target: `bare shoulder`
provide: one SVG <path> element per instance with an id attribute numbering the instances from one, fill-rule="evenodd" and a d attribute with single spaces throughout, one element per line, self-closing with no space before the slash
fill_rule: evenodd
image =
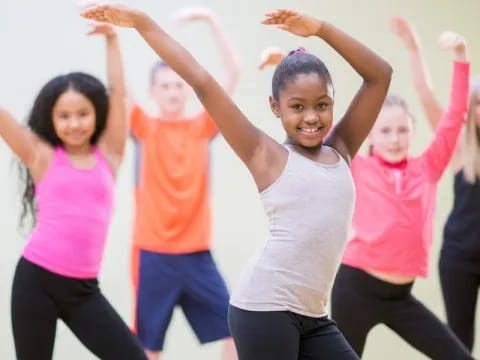
<path id="1" fill-rule="evenodd" d="M 112 170 L 114 175 L 116 175 L 119 167 L 121 163 L 123 156 L 119 155 L 116 151 L 111 151 L 105 141 L 99 141 L 97 145 L 98 150 L 107 162 L 108 164 Z"/>
<path id="2" fill-rule="evenodd" d="M 352 160 L 348 148 L 342 139 L 333 133 L 325 140 L 324 145 L 331 147 L 337 151 L 347 163 L 350 167 Z"/>
<path id="3" fill-rule="evenodd" d="M 37 184 L 45 175 L 50 165 L 55 153 L 55 148 L 47 143 L 39 139 L 35 146 L 36 150 L 31 163 L 27 165 L 32 177 L 35 184 Z"/>
<path id="4" fill-rule="evenodd" d="M 260 193 L 261 192 L 270 186 L 282 173 L 286 165 L 288 157 L 288 150 L 271 137 L 263 133 L 262 132 L 261 140 L 261 144 L 258 148 L 258 150 L 254 156 L 247 165 L 254 179 Z"/>

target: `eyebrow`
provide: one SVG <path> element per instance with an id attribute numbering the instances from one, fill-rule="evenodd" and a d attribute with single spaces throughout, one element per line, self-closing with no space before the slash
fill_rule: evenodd
<path id="1" fill-rule="evenodd" d="M 325 95 L 322 95 L 315 100 L 320 100 L 326 98 L 331 99 L 329 100 L 333 99 L 327 94 L 323 94 Z M 288 99 L 290 101 L 294 100 L 298 101 L 299 100 L 304 100 L 304 98 L 300 97 L 292 97 Z"/>

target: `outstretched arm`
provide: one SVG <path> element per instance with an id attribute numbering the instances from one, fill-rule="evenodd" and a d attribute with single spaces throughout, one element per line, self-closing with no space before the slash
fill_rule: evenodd
<path id="1" fill-rule="evenodd" d="M 115 171 L 119 166 L 122 160 L 128 133 L 128 125 L 126 113 L 126 95 L 124 79 L 123 66 L 118 39 L 116 32 L 111 25 L 102 23 L 93 23 L 89 35 L 103 35 L 106 40 L 107 62 L 107 78 L 109 97 L 109 110 L 105 130 L 98 142 L 99 149 L 105 156 Z"/>
<path id="2" fill-rule="evenodd" d="M 423 53 L 419 39 L 413 27 L 402 17 L 394 17 L 391 21 L 391 29 L 400 39 L 403 43 L 409 54 L 409 58 L 414 87 L 421 102 L 422 107 L 426 115 L 432 129 L 436 129 L 443 113 L 442 107 L 436 98 L 433 90 L 430 78 L 429 71 L 424 58 Z"/>
<path id="3" fill-rule="evenodd" d="M 0 108 L 0 135 L 11 149 L 27 167 L 31 169 L 38 160 L 38 151 L 40 147 L 44 147 L 47 145 L 38 136 L 16 121 L 10 113 L 1 107 Z"/>
<path id="4" fill-rule="evenodd" d="M 240 71 L 239 61 L 235 53 L 233 45 L 220 25 L 217 17 L 210 9 L 198 7 L 188 7 L 181 10 L 173 16 L 177 22 L 185 23 L 183 22 L 203 21 L 208 24 L 212 32 L 214 39 L 217 44 L 225 70 L 224 75 L 222 79 L 221 84 L 224 89 L 229 95 L 233 95 L 234 90 L 238 82 Z"/>
<path id="5" fill-rule="evenodd" d="M 389 64 L 355 39 L 328 23 L 303 14 L 287 10 L 280 10 L 267 14 L 268 19 L 263 23 L 277 25 L 282 29 L 304 37 L 314 35 L 320 37 L 342 56 L 357 72 L 363 79 L 363 83 L 349 107 L 346 113 L 327 139 L 326 144 L 335 147 L 346 159 L 353 158 L 369 132 L 381 108 L 389 86 L 392 70 Z"/>
<path id="6" fill-rule="evenodd" d="M 268 160 L 278 165 L 282 160 L 282 156 L 286 157 L 286 150 L 277 143 L 254 126 L 248 120 L 233 102 L 231 98 L 209 73 L 194 59 L 190 53 L 171 37 L 145 13 L 119 4 L 106 4 L 91 7 L 81 14 L 85 17 L 121 26 L 135 28 L 144 39 L 161 58 L 193 88 L 203 105 L 217 125 L 224 137 L 236 153 L 244 162 L 253 174 L 259 188 L 264 188 L 270 181 L 269 177 L 265 180 L 261 175 L 265 174 Z"/>
<path id="7" fill-rule="evenodd" d="M 465 122 L 468 105 L 469 79 L 469 64 L 466 60 L 466 44 L 464 39 L 460 36 L 454 33 L 448 32 L 444 32 L 439 39 L 439 43 L 441 47 L 447 50 L 454 50 L 455 58 L 453 78 L 451 87 L 449 104 L 436 130 L 435 137 L 422 156 L 424 160 L 432 180 L 437 181 L 441 176 L 450 161 L 453 172 L 457 172 L 461 167 L 461 146 L 456 145 L 463 125 Z"/>

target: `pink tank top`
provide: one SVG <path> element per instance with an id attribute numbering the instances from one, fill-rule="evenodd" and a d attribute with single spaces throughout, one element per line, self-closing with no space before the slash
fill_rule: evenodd
<path id="1" fill-rule="evenodd" d="M 90 169 L 80 169 L 73 166 L 63 148 L 57 147 L 54 157 L 43 179 L 36 185 L 35 192 L 37 204 L 37 223 L 24 250 L 23 255 L 29 261 L 50 271 L 64 276 L 76 278 L 95 278 L 98 274 L 102 258 L 110 220 L 112 213 L 114 190 L 114 178 L 111 168 L 105 159 L 95 147 L 93 149 L 96 160 L 95 165 Z"/>

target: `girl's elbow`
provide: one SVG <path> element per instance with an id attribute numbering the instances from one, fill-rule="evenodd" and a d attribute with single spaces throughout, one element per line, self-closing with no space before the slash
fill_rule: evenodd
<path id="1" fill-rule="evenodd" d="M 386 61 L 385 60 L 382 69 L 383 69 L 382 73 L 386 81 L 390 82 L 393 74 L 393 67 Z"/>

